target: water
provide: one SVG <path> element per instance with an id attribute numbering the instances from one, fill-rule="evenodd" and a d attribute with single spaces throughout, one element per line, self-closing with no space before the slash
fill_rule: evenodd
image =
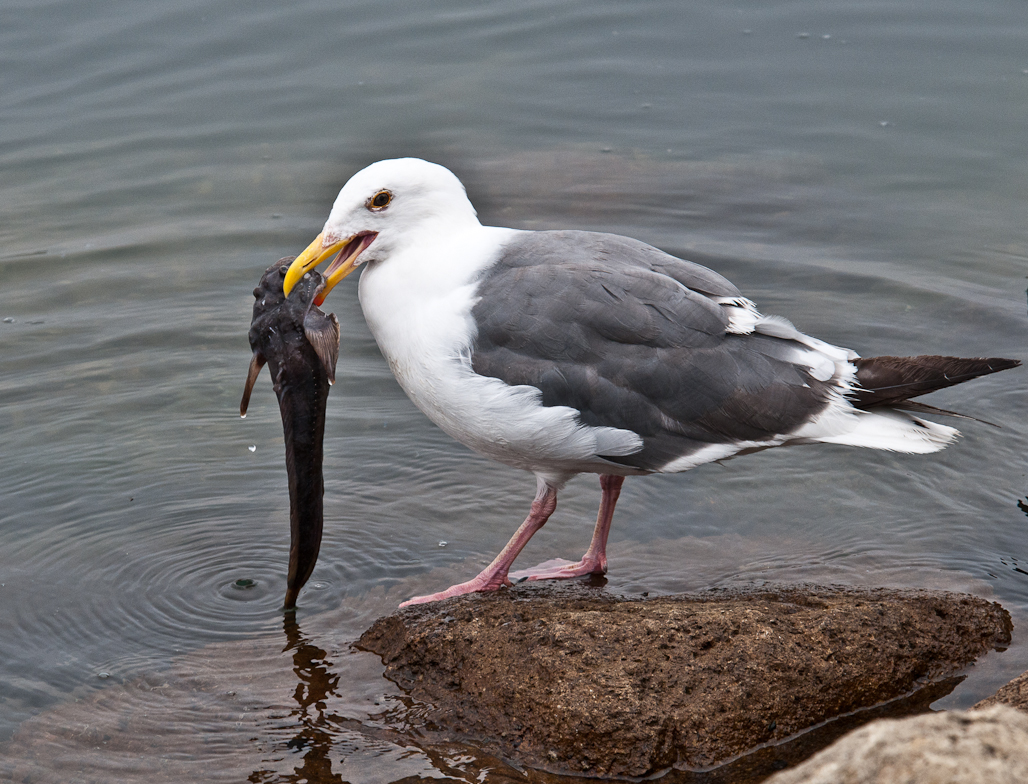
<path id="1" fill-rule="evenodd" d="M 782 314 L 813 335 L 867 353 L 1025 356 L 1028 13 L 1019 2 L 855 3 L 392 3 L 6 0 L 0 36 L 0 433 L 0 735 L 10 776 L 50 780 L 395 780 L 410 776 L 497 781 L 516 773 L 461 749 L 433 757 L 388 734 L 381 713 L 400 699 L 365 656 L 349 652 L 348 643 L 401 600 L 469 577 L 499 549 L 525 513 L 535 486 L 530 476 L 480 460 L 436 430 L 401 394 L 364 325 L 350 281 L 328 299 L 342 326 L 339 379 L 330 396 L 326 441 L 326 538 L 295 629 L 280 614 L 289 531 L 281 430 L 268 378 L 260 379 L 246 421 L 236 414 L 247 367 L 251 289 L 272 260 L 299 252 L 319 230 L 335 192 L 353 171 L 378 158 L 415 154 L 451 166 L 464 180 L 484 222 L 531 228 L 587 228 L 625 233 L 718 268 L 769 313 Z M 657 593 L 768 579 L 963 589 L 1000 600 L 1022 627 L 1028 611 L 1026 412 L 1023 369 L 943 392 L 930 401 L 1001 425 L 959 422 L 966 438 L 940 455 L 920 457 L 827 447 L 766 452 L 680 476 L 628 480 L 612 530 L 610 589 Z M 571 483 L 552 521 L 522 556 L 523 565 L 584 550 L 599 494 L 593 477 Z M 1028 667 L 1020 629 L 1011 650 L 987 657 L 943 705 L 965 707 Z"/>

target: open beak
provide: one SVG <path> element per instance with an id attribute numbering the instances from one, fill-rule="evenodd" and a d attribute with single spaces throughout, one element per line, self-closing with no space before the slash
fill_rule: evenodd
<path id="1" fill-rule="evenodd" d="M 364 232 L 325 245 L 324 233 L 320 234 L 291 264 L 284 279 L 283 288 L 286 297 L 300 279 L 310 270 L 317 267 L 330 257 L 336 256 L 325 272 L 325 286 L 315 299 L 315 304 L 320 306 L 332 288 L 360 265 L 359 256 L 374 240 L 378 234 L 374 232 Z"/>

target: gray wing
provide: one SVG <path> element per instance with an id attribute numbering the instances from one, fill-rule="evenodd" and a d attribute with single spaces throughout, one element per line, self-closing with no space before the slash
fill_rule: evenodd
<path id="1" fill-rule="evenodd" d="M 478 284 L 479 299 L 472 312 L 478 329 L 471 360 L 474 371 L 512 384 L 537 386 L 545 406 L 569 406 L 579 411 L 583 424 L 631 429 L 643 438 L 644 448 L 633 455 L 606 459 L 646 470 L 658 470 L 670 461 L 710 444 L 765 440 L 794 429 L 826 406 L 830 387 L 787 359 L 795 353 L 793 341 L 762 335 L 729 334 L 727 312 L 715 299 L 741 297 L 737 287 L 707 268 L 675 258 L 645 244 L 618 236 L 583 232 L 537 232 L 514 241 Z"/>

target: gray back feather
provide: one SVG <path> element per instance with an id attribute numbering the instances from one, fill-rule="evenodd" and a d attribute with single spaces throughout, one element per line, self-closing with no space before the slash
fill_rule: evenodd
<path id="1" fill-rule="evenodd" d="M 729 334 L 727 312 L 714 298 L 739 298 L 741 292 L 722 276 L 700 265 L 682 261 L 640 242 L 613 235 L 564 231 L 528 233 L 517 238 L 479 282 L 479 299 L 472 312 L 478 329 L 472 355 L 473 370 L 513 385 L 528 384 L 541 390 L 543 405 L 575 407 L 584 424 L 631 429 L 643 437 L 644 448 L 634 455 L 607 459 L 647 470 L 657 470 L 669 461 L 713 443 L 766 439 L 794 429 L 826 405 L 830 388 L 787 359 L 795 343 L 772 336 Z"/>

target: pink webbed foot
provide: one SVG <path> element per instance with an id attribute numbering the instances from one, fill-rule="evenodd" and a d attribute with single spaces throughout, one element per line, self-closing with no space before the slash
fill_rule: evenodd
<path id="1" fill-rule="evenodd" d="M 584 558 L 578 562 L 573 562 L 555 557 L 528 569 L 512 572 L 508 575 L 512 582 L 531 581 L 551 579 L 567 579 L 589 575 L 606 573 L 606 558 L 602 562 L 598 559 Z"/>
<path id="2" fill-rule="evenodd" d="M 398 607 L 402 607 L 433 602 L 471 593 L 492 591 L 511 584 L 510 580 L 498 575 L 487 577 L 480 574 L 471 580 L 454 585 L 443 591 L 432 594 L 414 597 L 401 603 Z"/>

